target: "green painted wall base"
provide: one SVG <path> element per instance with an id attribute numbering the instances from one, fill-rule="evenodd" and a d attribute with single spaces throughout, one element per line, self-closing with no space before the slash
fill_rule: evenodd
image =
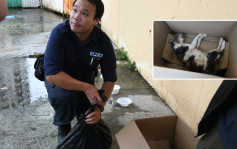
<path id="1" fill-rule="evenodd" d="M 8 7 L 23 7 L 22 2 L 22 0 L 7 0 Z"/>

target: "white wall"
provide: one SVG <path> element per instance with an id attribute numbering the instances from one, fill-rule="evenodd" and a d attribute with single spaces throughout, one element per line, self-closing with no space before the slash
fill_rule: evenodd
<path id="1" fill-rule="evenodd" d="M 120 47 L 123 46 L 128 52 L 130 58 L 136 62 L 138 69 L 141 74 L 148 82 L 180 117 L 195 131 L 197 130 L 197 125 L 216 90 L 223 80 L 152 80 L 153 56 L 153 30 L 152 25 L 153 20 L 229 20 L 237 20 L 237 1 L 233 0 L 228 0 L 224 1 L 220 0 L 210 0 L 206 1 L 200 0 L 148 0 L 103 0 L 105 7 L 105 12 L 102 21 L 102 28 L 110 37 L 112 41 Z"/>
<path id="2" fill-rule="evenodd" d="M 42 0 L 43 4 L 43 6 L 51 10 L 53 10 L 60 13 L 63 13 L 64 8 L 63 3 L 64 5 L 64 1 L 62 0 Z"/>

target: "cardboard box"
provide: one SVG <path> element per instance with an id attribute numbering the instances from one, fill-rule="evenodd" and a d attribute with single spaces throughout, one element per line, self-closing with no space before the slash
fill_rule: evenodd
<path id="1" fill-rule="evenodd" d="M 237 57 L 237 21 L 153 21 L 153 61 L 154 65 L 153 70 L 153 79 L 194 79 L 210 79 L 237 78 L 237 59 L 234 57 Z M 172 46 L 168 41 L 170 34 L 178 33 L 179 32 L 187 34 L 187 43 L 191 43 L 192 39 L 199 33 L 206 33 L 208 37 L 203 39 L 201 43 L 200 50 L 207 51 L 217 47 L 220 36 L 227 39 L 227 41 L 224 55 L 219 60 L 216 66 L 216 70 L 222 70 L 222 76 L 216 76 L 202 73 L 192 72 L 187 69 L 177 58 L 172 50 Z"/>
<path id="2" fill-rule="evenodd" d="M 138 119 L 131 122 L 115 135 L 119 145 L 121 149 L 176 149 L 195 149 L 196 145 L 199 140 L 198 138 L 194 138 L 195 135 L 191 129 L 179 118 L 175 115 L 171 115 L 173 116 L 154 117 L 152 118 Z"/>

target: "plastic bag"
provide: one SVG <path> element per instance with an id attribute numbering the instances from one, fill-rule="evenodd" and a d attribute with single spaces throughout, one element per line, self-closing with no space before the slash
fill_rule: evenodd
<path id="1" fill-rule="evenodd" d="M 112 136 L 109 128 L 102 119 L 97 123 L 92 125 L 88 124 L 85 122 L 86 118 L 86 116 L 93 112 L 96 106 L 97 105 L 93 105 L 90 109 L 87 115 L 83 114 L 81 116 L 79 119 L 78 123 L 75 125 L 69 133 L 59 145 L 58 143 L 57 149 L 109 149 L 112 143 Z"/>

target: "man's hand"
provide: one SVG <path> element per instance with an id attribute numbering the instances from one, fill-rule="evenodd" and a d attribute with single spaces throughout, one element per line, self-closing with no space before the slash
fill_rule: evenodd
<path id="1" fill-rule="evenodd" d="M 90 102 L 93 106 L 95 104 L 99 104 L 99 105 L 103 102 L 98 92 L 98 90 L 95 86 L 88 84 L 88 86 L 86 88 L 85 93 L 87 97 L 90 101 Z"/>
<path id="2" fill-rule="evenodd" d="M 101 117 L 101 113 L 100 109 L 96 106 L 94 112 L 93 112 L 87 116 L 85 121 L 86 121 L 87 124 L 96 124 L 98 121 L 99 123 L 99 121 Z M 89 110 L 85 113 L 87 114 Z"/>

